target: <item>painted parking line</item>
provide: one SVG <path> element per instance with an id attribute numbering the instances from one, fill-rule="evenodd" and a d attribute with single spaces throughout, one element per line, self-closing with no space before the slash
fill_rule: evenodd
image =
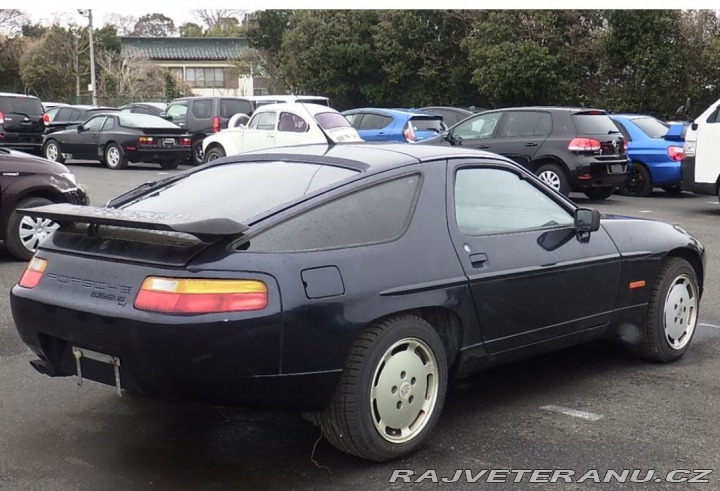
<path id="1" fill-rule="evenodd" d="M 720 329 L 720 326 L 712 324 L 704 323 L 698 323 L 698 325 L 704 327 L 708 327 L 716 329 Z"/>
<path id="2" fill-rule="evenodd" d="M 640 210 L 639 213 L 654 213 L 654 211 L 650 210 Z"/>
<path id="3" fill-rule="evenodd" d="M 582 419 L 590 421 L 597 421 L 603 418 L 603 416 L 598 414 L 573 409 L 561 406 L 553 405 L 547 405 L 540 407 L 540 409 Z"/>

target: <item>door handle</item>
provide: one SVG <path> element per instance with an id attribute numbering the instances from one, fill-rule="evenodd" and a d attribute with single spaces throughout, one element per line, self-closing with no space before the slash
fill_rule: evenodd
<path id="1" fill-rule="evenodd" d="M 470 254 L 469 258 L 472 266 L 477 269 L 483 268 L 488 259 L 486 253 L 477 253 L 473 254 Z"/>
<path id="2" fill-rule="evenodd" d="M 526 143 L 525 146 L 528 147 L 536 147 L 539 145 L 536 143 Z"/>
<path id="3" fill-rule="evenodd" d="M 480 149 L 487 149 L 491 146 L 487 145 L 478 145 L 477 148 Z"/>

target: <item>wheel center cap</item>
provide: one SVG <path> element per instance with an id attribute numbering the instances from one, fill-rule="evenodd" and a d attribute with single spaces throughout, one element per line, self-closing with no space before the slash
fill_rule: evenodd
<path id="1" fill-rule="evenodd" d="M 398 391 L 398 393 L 401 399 L 405 400 L 409 397 L 411 390 L 411 384 L 407 381 L 405 381 L 400 384 Z"/>

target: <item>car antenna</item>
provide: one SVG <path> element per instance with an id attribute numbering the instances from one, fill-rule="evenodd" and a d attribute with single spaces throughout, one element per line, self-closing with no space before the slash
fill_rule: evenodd
<path id="1" fill-rule="evenodd" d="M 336 143 L 328 134 L 324 129 L 314 117 L 312 113 L 307 109 L 302 101 L 294 92 L 291 86 L 284 77 L 280 77 L 282 81 L 288 88 L 292 97 L 296 98 L 296 103 L 299 103 L 308 114 L 310 118 L 318 127 L 328 143 L 329 147 L 336 145 Z"/>

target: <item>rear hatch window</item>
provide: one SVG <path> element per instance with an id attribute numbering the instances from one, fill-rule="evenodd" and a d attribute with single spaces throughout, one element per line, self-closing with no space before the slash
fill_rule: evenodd
<path id="1" fill-rule="evenodd" d="M 32 97 L 8 96 L 4 96 L 0 98 L 0 113 L 2 113 L 2 126 L 6 131 L 21 132 L 44 132 L 44 124 L 42 120 L 43 108 L 39 99 Z"/>
<path id="2" fill-rule="evenodd" d="M 587 137 L 595 139 L 601 143 L 601 155 L 618 155 L 625 154 L 624 138 L 621 132 L 607 114 L 599 112 L 589 112 L 585 113 L 574 114 L 572 117 L 578 132 L 578 137 Z"/>
<path id="3" fill-rule="evenodd" d="M 413 132 L 417 141 L 433 137 L 447 129 L 447 127 L 443 122 L 442 117 L 438 115 L 439 116 L 414 116 L 409 119 L 408 124 L 412 126 Z"/>
<path id="4" fill-rule="evenodd" d="M 240 222 L 246 222 L 250 219 L 311 193 L 357 174 L 355 170 L 326 165 L 292 162 L 253 162 L 221 165 L 208 168 L 191 174 L 182 180 L 155 191 L 127 206 L 126 209 L 178 214 L 185 215 L 197 215 L 200 209 L 202 214 L 218 218 L 227 218 Z"/>
<path id="5" fill-rule="evenodd" d="M 631 121 L 644 133 L 650 138 L 657 139 L 662 139 L 667 133 L 670 126 L 654 118 L 648 117 L 643 118 L 636 118 Z"/>

